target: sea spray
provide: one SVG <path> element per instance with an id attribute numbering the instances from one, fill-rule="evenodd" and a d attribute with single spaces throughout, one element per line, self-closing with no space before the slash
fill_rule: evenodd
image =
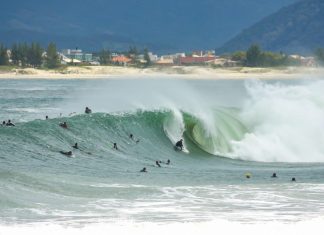
<path id="1" fill-rule="evenodd" d="M 233 147 L 236 155 L 245 160 L 272 162 L 276 161 L 281 162 L 324 162 L 324 131 L 324 96 L 323 92 L 324 86 L 324 82 L 317 82 L 300 85 L 288 86 L 283 86 L 282 84 L 250 83 L 247 86 L 249 97 L 241 112 L 240 116 L 244 123 L 250 128 L 250 132 L 246 134 L 243 140 L 239 141 L 233 142 Z"/>

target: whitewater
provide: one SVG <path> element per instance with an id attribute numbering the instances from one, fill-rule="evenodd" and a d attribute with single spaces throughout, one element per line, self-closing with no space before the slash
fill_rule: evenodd
<path id="1" fill-rule="evenodd" d="M 13 234 L 32 231 L 38 235 L 47 230 L 65 233 L 85 234 L 110 229 L 116 233 L 135 234 L 165 233 L 171 229 L 184 231 L 188 234 L 211 234 L 212 228 L 217 227 L 235 233 L 254 227 L 259 233 L 262 229 L 260 224 L 294 234 L 314 228 L 322 229 L 324 220 L 324 92 L 324 82 L 320 79 L 260 81 L 224 80 L 193 80 L 175 78 L 171 76 L 161 78 L 151 77 L 139 79 L 118 78 L 106 80 L 5 80 L 0 80 L 0 122 L 11 119 L 16 127 L 0 126 L 0 234 Z M 184 151 L 175 151 L 174 144 L 180 139 L 184 139 Z M 59 151 L 73 151 L 73 157 L 64 156 Z M 83 114 L 86 106 L 92 108 L 93 114 Z M 59 127 L 60 122 L 67 122 L 68 129 Z M 72 149 L 73 143 L 78 143 L 80 149 Z M 119 150 L 113 149 L 113 143 L 117 143 Z M 139 172 L 143 167 L 147 168 L 147 173 Z M 161 167 L 156 166 L 155 161 L 161 161 Z M 134 139 L 129 138 L 130 133 L 134 135 Z M 274 172 L 278 178 L 271 177 Z M 296 182 L 290 181 L 295 176 Z"/>

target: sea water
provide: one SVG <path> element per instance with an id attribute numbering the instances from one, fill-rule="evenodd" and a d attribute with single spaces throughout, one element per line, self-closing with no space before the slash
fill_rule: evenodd
<path id="1" fill-rule="evenodd" d="M 54 231 L 87 234 L 99 228 L 127 234 L 150 234 L 180 229 L 188 234 L 212 234 L 214 229 L 226 229 L 230 231 L 250 231 L 247 226 L 257 227 L 261 224 L 287 232 L 307 231 L 323 224 L 324 208 L 324 83 L 320 80 L 261 81 L 223 80 L 195 80 L 181 79 L 169 76 L 162 78 L 150 77 L 138 79 L 118 78 L 106 80 L 0 80 L 0 121 L 11 119 L 15 127 L 0 126 L 0 232 L 6 234 L 31 230 L 35 232 Z M 174 144 L 180 138 L 184 139 L 185 152 L 174 151 Z M 64 156 L 59 151 L 73 151 L 73 157 Z M 83 114 L 86 106 L 92 108 L 93 114 Z M 68 129 L 61 128 L 58 124 L 67 121 Z M 76 141 L 81 149 L 77 150 L 71 147 Z M 143 167 L 147 168 L 148 173 L 139 173 Z M 161 168 L 155 165 L 155 161 L 161 161 Z M 111 148 L 117 142 L 118 150 Z M 130 133 L 134 135 L 134 139 L 129 138 Z M 169 158 L 171 165 L 165 164 Z M 271 177 L 274 172 L 278 178 Z M 295 176 L 296 182 L 290 181 Z"/>

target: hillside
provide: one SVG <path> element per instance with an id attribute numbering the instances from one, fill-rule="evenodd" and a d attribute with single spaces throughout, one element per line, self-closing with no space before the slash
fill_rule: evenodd
<path id="1" fill-rule="evenodd" d="M 104 47 L 121 50 L 133 45 L 145 46 L 157 51 L 169 51 L 203 49 L 212 49 L 221 45 L 244 28 L 256 22 L 265 16 L 276 11 L 282 7 L 297 0 L 230 0 L 226 1 L 216 0 L 123 0 L 116 1 L 112 0 L 57 0 L 53 1 L 35 0 L 16 0 L 14 1 L 6 1 L 1 4 L 0 25 L 0 41 L 9 44 L 15 41 L 39 41 L 44 45 L 51 41 L 57 42 L 59 48 L 68 48 L 78 47 L 90 50 L 100 49 Z"/>
<path id="2" fill-rule="evenodd" d="M 221 53 L 231 52 L 239 50 L 246 50 L 251 44 L 256 43 L 260 45 L 263 49 L 275 51 L 281 51 L 289 53 L 302 53 L 306 54 L 311 53 L 317 48 L 324 47 L 324 0 L 303 0 L 284 8 L 283 8 L 276 13 L 269 16 L 247 29 L 223 45 L 218 51 Z"/>

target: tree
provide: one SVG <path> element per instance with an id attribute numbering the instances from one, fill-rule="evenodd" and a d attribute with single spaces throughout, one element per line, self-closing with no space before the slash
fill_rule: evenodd
<path id="1" fill-rule="evenodd" d="M 104 49 L 100 52 L 99 59 L 101 61 L 99 61 L 101 65 L 106 65 L 111 63 L 111 58 L 112 56 L 110 50 L 106 50 Z"/>
<path id="2" fill-rule="evenodd" d="M 50 43 L 47 48 L 47 55 L 46 62 L 46 66 L 51 69 L 59 66 L 59 57 L 57 53 L 56 45 L 54 43 Z"/>
<path id="3" fill-rule="evenodd" d="M 151 60 L 149 54 L 149 52 L 147 48 L 145 48 L 144 51 L 144 60 L 146 61 L 145 65 L 148 66 L 152 65 L 151 64 Z"/>
<path id="4" fill-rule="evenodd" d="M 14 43 L 11 48 L 11 59 L 13 64 L 15 65 L 19 65 L 20 60 L 19 55 L 18 45 L 15 43 Z"/>
<path id="5" fill-rule="evenodd" d="M 130 46 L 129 50 L 127 54 L 128 54 L 128 57 L 132 59 L 132 63 L 135 64 L 139 63 L 138 62 L 138 55 L 139 53 L 136 47 L 137 46 Z"/>
<path id="6" fill-rule="evenodd" d="M 18 57 L 20 62 L 23 67 L 27 65 L 27 59 L 28 47 L 27 43 L 20 43 L 18 46 Z"/>
<path id="7" fill-rule="evenodd" d="M 322 48 L 318 48 L 315 52 L 315 56 L 318 62 L 323 65 L 324 63 L 324 49 Z"/>
<path id="8" fill-rule="evenodd" d="M 130 57 L 133 56 L 137 56 L 139 54 L 136 46 L 130 46 L 129 49 L 128 54 Z"/>
<path id="9" fill-rule="evenodd" d="M 259 46 L 255 44 L 252 44 L 248 50 L 247 49 L 246 56 L 246 65 L 249 66 L 253 67 L 260 66 L 261 64 L 261 50 Z"/>
<path id="10" fill-rule="evenodd" d="M 246 52 L 244 51 L 238 51 L 234 52 L 231 56 L 231 60 L 236 61 L 240 61 L 245 62 L 246 60 Z"/>
<path id="11" fill-rule="evenodd" d="M 7 49 L 1 42 L 0 44 L 0 65 L 7 65 L 9 64 L 9 60 L 8 56 Z"/>
<path id="12" fill-rule="evenodd" d="M 39 44 L 40 43 L 32 43 L 30 47 L 28 49 L 27 56 L 27 60 L 28 64 L 32 65 L 34 67 L 38 67 L 42 65 L 42 58 L 43 50 Z"/>

